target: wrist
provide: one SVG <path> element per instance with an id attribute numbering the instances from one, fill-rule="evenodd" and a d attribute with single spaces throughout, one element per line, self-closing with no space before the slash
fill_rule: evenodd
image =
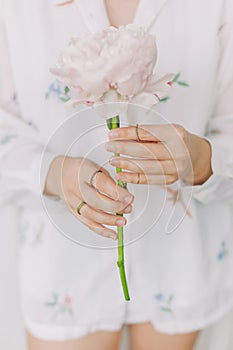
<path id="1" fill-rule="evenodd" d="M 209 179 L 213 172 L 211 167 L 211 163 L 212 151 L 210 143 L 206 139 L 193 134 L 189 134 L 188 141 L 188 147 L 190 155 L 192 167 L 191 171 L 189 172 L 189 176 L 185 176 L 184 180 L 194 185 L 201 185 Z"/>
<path id="2" fill-rule="evenodd" d="M 47 175 L 43 194 L 50 196 L 59 196 L 59 198 L 61 193 L 62 173 L 62 168 L 64 163 L 65 157 L 63 156 L 59 156 L 55 158 L 54 158 L 50 165 Z"/>

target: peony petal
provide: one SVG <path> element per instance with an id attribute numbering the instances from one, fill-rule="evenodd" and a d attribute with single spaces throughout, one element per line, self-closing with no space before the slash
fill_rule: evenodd
<path id="1" fill-rule="evenodd" d="M 156 81 L 155 76 L 156 75 L 151 76 L 151 78 L 149 79 L 147 84 L 145 88 L 145 91 L 153 94 L 159 98 L 160 99 L 162 99 L 168 96 L 169 91 L 171 87 L 171 83 L 174 77 L 174 74 L 168 74 Z"/>
<path id="2" fill-rule="evenodd" d="M 132 104 L 143 105 L 141 106 L 151 107 L 159 102 L 159 98 L 153 94 L 145 92 L 143 92 L 135 96 L 131 99 Z"/>
<path id="3" fill-rule="evenodd" d="M 173 79 L 173 75 L 168 75 L 157 81 L 153 73 L 157 60 L 158 52 L 155 37 L 142 28 L 134 24 L 130 24 L 119 28 L 110 27 L 100 32 L 92 34 L 82 38 L 73 38 L 60 55 L 56 66 L 51 71 L 56 77 L 59 80 L 69 87 L 71 94 L 71 103 L 85 103 L 89 105 L 96 105 L 100 104 L 102 109 L 103 104 L 121 101 L 131 101 L 140 105 L 151 106 L 157 103 L 162 98 L 166 96 L 170 87 L 168 83 Z M 103 113 L 109 115 L 108 110 Z"/>
<path id="4" fill-rule="evenodd" d="M 104 103 L 100 101 L 99 101 L 94 104 L 95 110 L 100 117 L 105 119 L 105 120 L 121 114 L 126 112 L 128 108 L 128 104 L 124 102 L 106 103 Z"/>

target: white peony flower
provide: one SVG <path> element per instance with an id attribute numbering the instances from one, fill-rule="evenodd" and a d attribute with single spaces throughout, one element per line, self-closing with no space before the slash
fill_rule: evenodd
<path id="1" fill-rule="evenodd" d="M 157 82 L 153 72 L 157 59 L 157 49 L 155 37 L 141 28 L 131 24 L 120 28 L 110 27 L 98 33 L 93 34 L 83 38 L 73 38 L 65 49 L 61 53 L 56 66 L 50 70 L 57 78 L 69 87 L 72 96 L 69 104 L 75 105 L 84 103 L 90 106 L 104 104 L 107 102 L 127 102 L 140 104 L 148 106 L 158 103 L 160 99 L 166 96 L 172 80 L 173 75 L 169 75 Z M 105 118 L 109 117 L 109 110 Z"/>

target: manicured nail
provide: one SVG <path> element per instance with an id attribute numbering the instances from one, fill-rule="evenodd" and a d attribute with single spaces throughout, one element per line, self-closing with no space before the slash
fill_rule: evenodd
<path id="1" fill-rule="evenodd" d="M 117 236 L 113 234 L 110 234 L 108 237 L 114 240 L 118 239 L 117 238 Z"/>
<path id="2" fill-rule="evenodd" d="M 110 164 L 118 166 L 116 165 L 119 165 L 119 160 L 114 158 L 113 158 L 111 159 L 110 160 Z"/>
<path id="3" fill-rule="evenodd" d="M 117 180 L 122 180 L 122 181 L 126 180 L 123 174 L 117 174 Z"/>
<path id="4" fill-rule="evenodd" d="M 112 152 L 114 151 L 114 146 L 110 143 L 106 143 L 106 146 L 105 147 L 107 151 Z"/>
<path id="5" fill-rule="evenodd" d="M 119 134 L 117 131 L 113 130 L 114 131 L 110 131 L 109 134 L 109 138 L 112 139 L 118 138 Z"/>
<path id="6" fill-rule="evenodd" d="M 130 203 L 132 201 L 133 197 L 130 195 L 129 195 L 125 197 L 124 200 L 126 203 Z"/>
<path id="7" fill-rule="evenodd" d="M 126 213 L 127 214 L 132 212 L 132 206 L 129 206 L 125 208 L 124 213 Z"/>
<path id="8" fill-rule="evenodd" d="M 125 224 L 125 220 L 121 219 L 117 219 L 116 221 L 116 225 L 119 226 L 124 226 Z"/>

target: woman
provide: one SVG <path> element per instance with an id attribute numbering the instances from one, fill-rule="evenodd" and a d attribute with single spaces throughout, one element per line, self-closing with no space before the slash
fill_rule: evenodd
<path id="1" fill-rule="evenodd" d="M 78 0 L 61 3 L 53 2 L 47 3 L 9 0 L 1 0 L 1 76 L 0 100 L 1 104 L 1 166 L 1 203 L 13 202 L 21 207 L 21 229 L 24 241 L 20 251 L 20 276 L 23 311 L 30 350 L 77 349 L 118 349 L 122 324 L 129 324 L 132 349 L 168 349 L 191 350 L 200 330 L 215 322 L 232 308 L 233 300 L 232 261 L 232 220 L 231 207 L 233 196 L 233 108 L 232 104 L 233 84 L 232 55 L 233 51 L 232 4 L 231 0 L 205 1 L 167 1 L 163 0 L 119 1 L 87 1 Z M 160 55 L 158 72 L 182 72 L 175 77 L 178 83 L 173 89 L 172 98 L 158 108 L 171 124 L 163 125 L 142 125 L 140 118 L 133 121 L 138 125 L 111 132 L 106 147 L 107 151 L 121 153 L 121 158 L 110 158 L 112 166 L 120 165 L 124 170 L 117 176 L 126 182 L 136 184 L 151 184 L 150 212 L 145 213 L 142 220 L 149 220 L 158 206 L 165 190 L 160 185 L 173 185 L 179 179 L 185 183 L 185 188 L 193 190 L 193 198 L 186 216 L 176 227 L 172 235 L 167 236 L 164 225 L 153 226 L 144 237 L 128 247 L 127 255 L 131 302 L 127 304 L 123 301 L 115 269 L 115 252 L 110 250 L 95 250 L 76 245 L 60 235 L 45 215 L 39 196 L 39 183 L 40 161 L 44 145 L 57 126 L 67 118 L 62 101 L 67 92 L 50 80 L 49 69 L 55 62 L 58 52 L 72 36 L 85 36 L 88 32 L 101 30 L 110 24 L 117 26 L 132 22 L 144 27 L 156 34 Z M 43 195 L 61 197 L 76 217 L 78 230 L 86 236 L 89 227 L 98 234 L 116 239 L 116 232 L 107 226 L 125 225 L 127 220 L 114 216 L 115 212 L 133 213 L 143 201 L 144 187 L 135 186 L 134 197 L 129 191 L 115 187 L 113 180 L 105 170 L 99 172 L 98 158 L 94 162 L 77 154 L 77 158 L 46 152 L 41 183 Z M 165 201 L 165 214 L 172 211 L 172 202 Z M 181 200 L 175 191 L 174 202 Z M 168 190 L 174 195 L 174 188 L 168 186 Z M 103 192 L 101 197 L 96 189 Z"/>

